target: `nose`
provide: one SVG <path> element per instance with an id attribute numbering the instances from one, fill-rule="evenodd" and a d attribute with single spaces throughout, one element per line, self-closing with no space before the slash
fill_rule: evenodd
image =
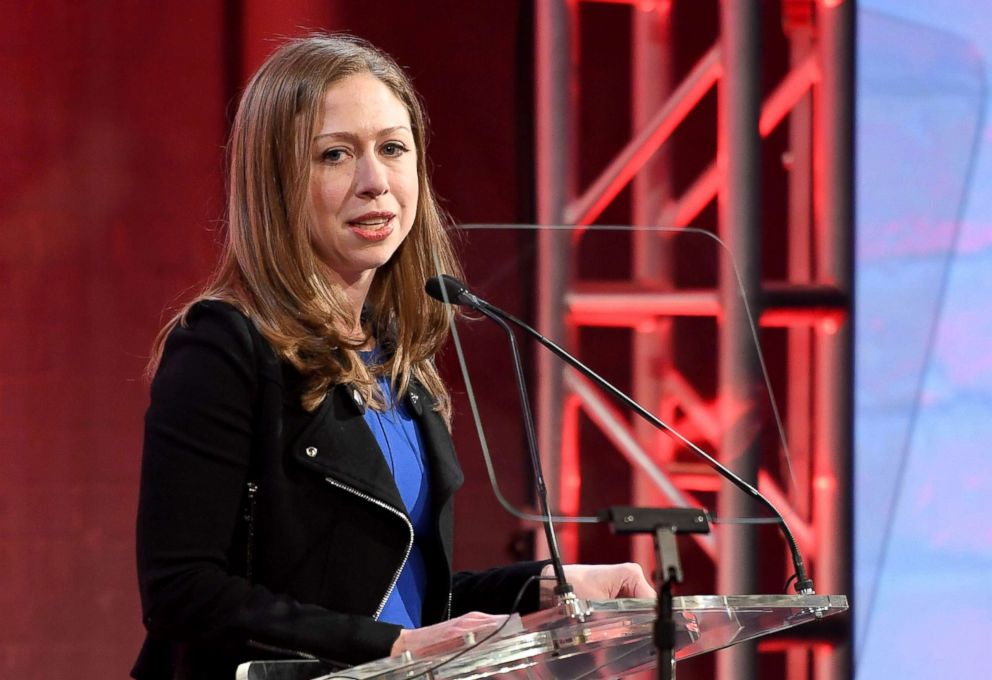
<path id="1" fill-rule="evenodd" d="M 383 163 L 373 154 L 366 154 L 358 160 L 356 167 L 355 190 L 356 195 L 368 198 L 375 198 L 388 192 L 388 181 L 387 170 Z"/>

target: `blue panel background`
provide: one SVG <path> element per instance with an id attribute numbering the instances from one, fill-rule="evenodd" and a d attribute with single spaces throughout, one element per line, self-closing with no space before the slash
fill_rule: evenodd
<path id="1" fill-rule="evenodd" d="M 992 406 L 992 132 L 985 114 L 989 97 L 985 71 L 992 48 L 992 3 L 979 0 L 865 0 L 859 4 L 857 145 L 856 490 L 855 623 L 857 678 L 988 677 L 992 630 Z"/>

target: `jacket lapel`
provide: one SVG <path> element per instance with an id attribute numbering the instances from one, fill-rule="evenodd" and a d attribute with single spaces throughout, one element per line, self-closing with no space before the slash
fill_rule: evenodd
<path id="1" fill-rule="evenodd" d="M 291 446 L 291 455 L 302 465 L 389 505 L 407 515 L 406 509 L 382 452 L 364 419 L 363 406 L 350 385 L 336 385 Z M 463 483 L 464 477 L 457 460 L 451 438 L 443 418 L 433 410 L 435 403 L 429 392 L 413 380 L 407 398 L 407 407 L 418 422 L 430 467 L 432 503 L 435 507 L 443 507 Z"/>
<path id="2" fill-rule="evenodd" d="M 348 385 L 336 385 L 314 414 L 312 419 L 291 446 L 291 456 L 306 467 L 388 505 L 406 515 L 406 510 L 392 475 L 381 451 L 364 418 L 362 405 L 355 399 L 353 389 Z"/>
<path id="3" fill-rule="evenodd" d="M 437 507 L 444 505 L 464 482 L 464 477 L 456 457 L 452 440 L 446 424 L 440 414 L 434 411 L 435 401 L 428 391 L 415 381 L 411 381 L 407 401 L 407 406 L 418 422 L 431 468 L 432 490 L 432 503 Z"/>

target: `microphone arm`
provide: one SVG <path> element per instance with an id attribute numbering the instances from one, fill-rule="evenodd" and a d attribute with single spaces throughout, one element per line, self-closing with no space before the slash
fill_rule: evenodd
<path id="1" fill-rule="evenodd" d="M 506 334 L 510 345 L 521 411 L 531 463 L 536 482 L 538 502 L 543 518 L 542 522 L 556 581 L 555 594 L 570 611 L 575 598 L 573 588 L 567 581 L 553 523 L 552 515 L 547 498 L 547 489 L 540 458 L 532 413 L 530 408 L 523 368 L 516 337 L 513 331 L 506 322 L 462 286 L 457 295 L 448 296 L 448 287 L 442 287 L 437 277 L 428 280 L 426 290 L 430 296 L 443 302 L 464 304 L 473 308 L 500 326 Z"/>
<path id="2" fill-rule="evenodd" d="M 723 477 L 760 503 L 777 518 L 791 554 L 796 576 L 795 591 L 800 594 L 814 594 L 813 582 L 807 575 L 803 559 L 794 536 L 784 518 L 774 505 L 755 488 L 698 446 L 660 419 L 565 350 L 520 319 L 472 294 L 464 284 L 447 275 L 428 279 L 426 290 L 435 299 L 457 303 L 472 308 L 490 318 L 498 317 L 519 327 L 580 373 L 593 381 L 615 398 L 629 407 L 644 420 L 683 443 L 704 460 Z"/>
<path id="3" fill-rule="evenodd" d="M 518 393 L 531 463 L 534 473 L 540 510 L 544 518 L 543 525 L 557 584 L 554 593 L 560 597 L 573 592 L 572 586 L 567 582 L 547 498 L 547 489 L 543 473 L 543 468 L 538 451 L 533 416 L 530 408 L 523 369 L 515 334 L 505 321 L 486 307 L 479 307 L 478 311 L 499 325 L 507 335 L 511 349 Z"/>

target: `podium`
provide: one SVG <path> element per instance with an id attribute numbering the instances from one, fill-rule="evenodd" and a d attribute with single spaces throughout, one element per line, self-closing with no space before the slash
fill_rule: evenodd
<path id="1" fill-rule="evenodd" d="M 581 617 L 572 617 L 561 608 L 547 609 L 521 618 L 512 631 L 480 643 L 473 634 L 404 654 L 329 673 L 317 662 L 283 661 L 250 662 L 239 666 L 237 680 L 362 680 L 366 679 L 399 680 L 420 677 L 441 679 L 501 677 L 546 680 L 567 680 L 621 677 L 655 667 L 655 652 L 652 635 L 655 616 L 654 599 L 580 600 Z M 676 661 L 703 654 L 834 615 L 849 609 L 844 595 L 743 595 L 739 596 L 675 596 L 673 606 L 676 625 Z"/>

